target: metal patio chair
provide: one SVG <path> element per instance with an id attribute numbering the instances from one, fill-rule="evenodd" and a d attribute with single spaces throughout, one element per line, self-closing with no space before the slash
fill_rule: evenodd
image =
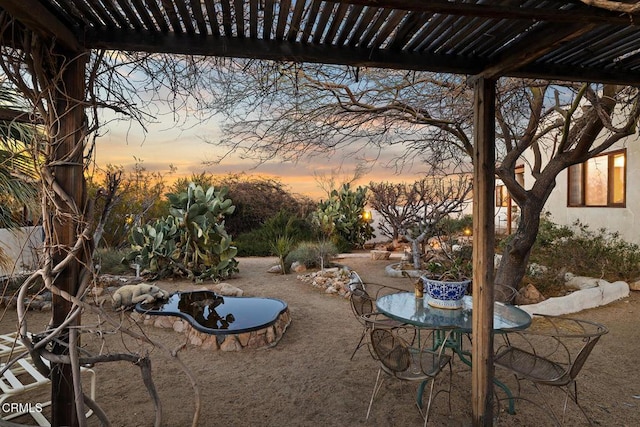
<path id="1" fill-rule="evenodd" d="M 388 286 L 371 283 L 365 284 L 356 271 L 352 271 L 349 283 L 348 284 L 350 292 L 350 305 L 354 315 L 363 328 L 360 338 L 350 358 L 351 361 L 358 350 L 367 344 L 366 339 L 371 328 L 375 325 L 376 328 L 389 328 L 402 326 L 403 323 L 392 319 L 376 311 L 375 301 L 378 297 L 385 294 L 397 292 L 403 292 L 404 290 Z"/>
<path id="2" fill-rule="evenodd" d="M 549 414 L 558 425 L 563 425 L 569 397 L 576 405 L 591 425 L 591 420 L 585 410 L 578 402 L 577 383 L 576 379 L 596 344 L 608 330 L 604 325 L 591 321 L 561 316 L 535 315 L 531 327 L 523 331 L 511 332 L 505 335 L 505 344 L 498 349 L 494 358 L 495 367 L 505 369 L 514 374 L 518 384 L 518 399 L 523 399 L 547 409 Z M 559 387 L 565 391 L 562 418 L 559 418 L 546 398 L 540 386 Z M 538 392 L 544 404 L 540 405 L 531 399 L 520 396 L 520 383 L 523 379 L 530 381 Z"/>
<path id="3" fill-rule="evenodd" d="M 442 392 L 446 392 L 448 396 L 449 411 L 451 411 L 450 397 L 451 393 L 451 357 L 444 352 L 446 339 L 442 340 L 436 339 L 433 335 L 436 330 L 420 329 L 422 345 L 418 348 L 412 346 L 399 332 L 405 333 L 407 329 L 415 328 L 417 333 L 417 328 L 406 326 L 402 328 L 392 328 L 378 329 L 374 327 L 370 332 L 370 343 L 376 359 L 380 362 L 377 376 L 367 413 L 368 420 L 376 396 L 382 387 L 384 380 L 383 373 L 393 378 L 403 381 L 420 383 L 417 390 L 416 404 L 427 425 L 431 406 L 436 378 L 448 364 L 449 368 L 449 374 L 448 389 L 436 391 L 436 396 Z M 431 382 L 427 404 L 425 409 L 422 401 L 424 388 L 429 381 Z"/>

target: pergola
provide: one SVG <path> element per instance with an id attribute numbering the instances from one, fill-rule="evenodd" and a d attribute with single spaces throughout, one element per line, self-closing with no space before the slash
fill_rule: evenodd
<path id="1" fill-rule="evenodd" d="M 86 54 L 95 49 L 266 59 L 465 74 L 475 90 L 474 163 L 474 232 L 472 409 L 474 425 L 489 425 L 492 420 L 492 350 L 494 226 L 493 222 L 495 81 L 502 76 L 637 85 L 640 81 L 640 14 L 633 6 L 636 1 L 578 0 L 139 0 L 0 0 L 0 44 L 20 50 L 33 36 L 52 44 L 66 65 L 60 72 L 67 92 L 58 94 L 57 147 L 50 155 L 55 164 L 53 176 L 78 207 L 84 199 L 82 161 L 68 161 L 82 151 L 83 137 L 82 129 Z M 54 380 L 54 425 L 74 424 L 68 385 Z M 77 240 L 78 223 L 61 220 L 54 227 L 61 247 L 54 256 L 63 257 Z M 69 262 L 57 277 L 57 286 L 74 295 L 84 266 Z M 59 326 L 69 312 L 70 302 L 57 296 L 54 300 L 53 324 Z M 3 111 L 0 118 L 16 117 L 11 111 Z M 586 4 L 610 5 L 612 10 Z M 70 375 L 62 368 L 54 375 Z M 37 118 L 49 125 L 46 116 Z"/>

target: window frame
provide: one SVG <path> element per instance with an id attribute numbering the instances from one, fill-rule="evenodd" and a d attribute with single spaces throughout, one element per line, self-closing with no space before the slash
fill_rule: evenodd
<path id="1" fill-rule="evenodd" d="M 604 207 L 619 208 L 625 208 L 627 197 L 627 168 L 628 162 L 627 149 L 623 148 L 618 150 L 603 153 L 593 157 L 585 162 L 573 165 L 568 168 L 567 181 L 567 207 L 577 207 L 600 208 Z M 607 155 L 607 179 L 606 192 L 607 203 L 598 205 L 586 205 L 587 187 L 587 164 L 590 160 Z M 614 161 L 616 156 L 623 154 L 624 161 L 623 172 L 623 202 L 612 202 L 612 198 L 614 191 Z M 579 203 L 571 203 L 573 193 L 571 192 L 574 172 L 574 166 L 580 166 L 579 171 L 580 175 L 579 180 L 580 186 Z"/>

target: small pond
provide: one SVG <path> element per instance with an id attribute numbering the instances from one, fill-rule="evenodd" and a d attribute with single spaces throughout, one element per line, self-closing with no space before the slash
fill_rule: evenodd
<path id="1" fill-rule="evenodd" d="M 169 300 L 146 304 L 141 303 L 135 306 L 136 311 L 143 314 L 159 316 L 177 316 L 189 322 L 192 327 L 201 332 L 215 335 L 240 334 L 265 328 L 274 324 L 282 314 L 286 312 L 288 307 L 284 301 L 272 298 L 254 297 L 240 297 L 222 296 L 210 291 L 200 291 L 178 292 L 170 296 Z"/>

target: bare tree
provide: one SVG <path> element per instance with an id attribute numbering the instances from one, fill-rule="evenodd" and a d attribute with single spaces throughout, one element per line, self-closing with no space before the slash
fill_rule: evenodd
<path id="1" fill-rule="evenodd" d="M 370 183 L 369 188 L 373 195 L 370 201 L 372 207 L 378 211 L 384 219 L 391 227 L 391 235 L 395 239 L 402 236 L 411 243 L 414 268 L 421 269 L 422 254 L 421 246 L 423 242 L 437 234 L 438 226 L 442 219 L 456 213 L 461 212 L 468 200 L 472 187 L 470 178 L 463 175 L 452 177 L 428 177 L 411 184 Z"/>
<path id="2" fill-rule="evenodd" d="M 446 170 L 462 170 L 469 165 L 472 152 L 472 90 L 467 86 L 463 77 L 430 73 L 308 65 L 271 64 L 247 62 L 240 66 L 244 74 L 220 73 L 218 82 L 224 89 L 224 97 L 216 100 L 218 111 L 229 115 L 225 129 L 228 137 L 219 142 L 233 150 L 256 154 L 262 160 L 281 155 L 292 160 L 304 154 L 316 155 L 347 147 L 356 151 L 367 145 L 382 152 L 400 146 L 404 151 L 392 163 L 400 172 L 407 163 L 419 162 Z M 639 117 L 637 90 L 619 86 L 501 79 L 497 87 L 497 172 L 521 210 L 521 221 L 496 274 L 496 283 L 518 287 L 526 269 L 526 265 L 539 225 L 539 217 L 561 171 L 601 153 L 623 138 L 633 133 Z M 534 181 L 525 188 L 515 178 L 516 165 L 528 160 Z"/>

